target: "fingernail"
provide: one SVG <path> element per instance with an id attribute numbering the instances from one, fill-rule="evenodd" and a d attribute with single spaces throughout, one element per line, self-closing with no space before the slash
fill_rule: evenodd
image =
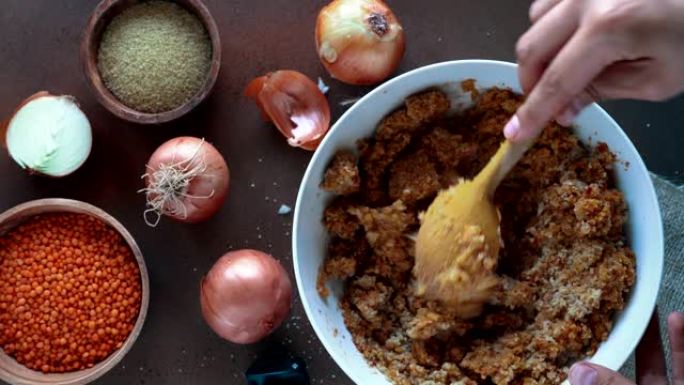
<path id="1" fill-rule="evenodd" d="M 572 125 L 577 116 L 577 112 L 575 111 L 571 108 L 566 108 L 556 119 L 556 121 L 559 125 L 564 126 L 568 126 Z"/>
<path id="2" fill-rule="evenodd" d="M 514 115 L 507 123 L 504 128 L 504 135 L 507 139 L 511 140 L 515 139 L 518 135 L 520 131 L 520 124 L 517 115 Z"/>
<path id="3" fill-rule="evenodd" d="M 572 385 L 595 385 L 597 381 L 598 374 L 596 370 L 590 366 L 583 363 L 578 363 L 573 365 L 570 369 L 569 374 L 569 380 Z"/>

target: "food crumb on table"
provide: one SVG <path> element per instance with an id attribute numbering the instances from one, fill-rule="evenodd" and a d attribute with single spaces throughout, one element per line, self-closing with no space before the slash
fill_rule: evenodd
<path id="1" fill-rule="evenodd" d="M 278 210 L 278 214 L 281 215 L 285 215 L 289 214 L 292 210 L 293 209 L 289 206 L 285 204 L 281 204 Z"/>
<path id="2" fill-rule="evenodd" d="M 327 94 L 330 88 L 324 82 L 321 77 L 318 77 L 317 84 L 317 85 L 320 90 L 324 95 Z"/>

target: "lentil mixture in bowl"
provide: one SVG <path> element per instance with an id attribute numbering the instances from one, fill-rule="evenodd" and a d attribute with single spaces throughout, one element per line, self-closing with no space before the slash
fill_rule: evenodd
<path id="1" fill-rule="evenodd" d="M 476 104 L 461 114 L 449 117 L 449 97 L 441 91 L 429 91 L 408 97 L 404 106 L 381 121 L 374 138 L 359 142 L 359 158 L 344 150 L 337 153 L 325 174 L 321 187 L 339 196 L 325 209 L 323 221 L 331 238 L 318 283 L 319 294 L 327 296 L 326 282 L 329 278 L 344 279 L 346 290 L 340 304 L 347 325 L 359 350 L 397 384 L 452 383 L 507 385 L 513 383 L 557 384 L 564 380 L 568 366 L 575 360 L 594 353 L 599 343 L 607 338 L 614 313 L 624 308 L 624 300 L 635 280 L 635 255 L 625 244 L 626 207 L 621 193 L 614 186 L 611 172 L 616 158 L 602 142 L 593 149 L 586 149 L 569 129 L 551 124 L 496 191 L 495 200 L 502 216 L 501 233 L 504 246 L 499 257 L 500 286 L 479 318 L 465 320 L 454 317 L 439 304 L 416 296 L 412 271 L 414 261 L 411 234 L 417 230 L 420 214 L 441 189 L 477 174 L 503 141 L 502 128 L 523 100 L 510 90 L 493 88 L 475 96 Z"/>
<path id="2" fill-rule="evenodd" d="M 80 202 L 64 200 L 43 200 L 21 205 L 3 214 L 0 223 L 0 347 L 4 356 L 0 361 L 0 377 L 8 374 L 21 377 L 24 373 L 63 376 L 83 371 L 101 372 L 103 366 L 113 366 L 137 337 L 147 306 L 147 279 L 139 251 L 128 234 L 123 234 L 109 222 L 112 218 L 95 208 Z M 8 355 L 15 361 L 14 367 L 8 367 Z"/>
<path id="3" fill-rule="evenodd" d="M 484 61 L 438 63 L 398 77 L 365 97 L 339 120 L 316 152 L 300 188 L 294 220 L 293 250 L 296 276 L 304 308 L 323 345 L 347 374 L 358 384 L 558 384 L 565 380 L 570 364 L 584 358 L 616 370 L 636 345 L 654 306 L 662 270 L 662 228 L 655 194 L 642 160 L 617 125 L 595 104 L 578 117 L 578 127 L 568 128 L 550 123 L 536 143 L 498 188 L 494 200 L 500 211 L 502 247 L 497 268 L 499 287 L 477 318 L 458 319 L 440 304 L 416 296 L 412 271 L 414 261 L 412 236 L 419 227 L 420 217 L 439 190 L 477 174 L 503 141 L 502 128 L 522 102 L 513 64 Z M 474 77 L 478 82 L 460 80 Z"/>

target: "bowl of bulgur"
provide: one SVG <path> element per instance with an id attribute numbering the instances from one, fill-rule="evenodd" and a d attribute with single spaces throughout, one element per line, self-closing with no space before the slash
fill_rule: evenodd
<path id="1" fill-rule="evenodd" d="M 653 185 L 640 155 L 617 123 L 595 103 L 584 110 L 571 128 L 549 124 L 537 142 L 496 191 L 495 202 L 501 213 L 501 249 L 497 270 L 499 285 L 479 316 L 469 319 L 455 318 L 439 304 L 416 296 L 412 272 L 414 262 L 412 237 L 419 225 L 421 215 L 439 190 L 477 174 L 502 141 L 502 127 L 522 102 L 515 64 L 481 59 L 440 63 L 416 69 L 383 84 L 358 101 L 337 121 L 313 156 L 301 183 L 294 216 L 293 255 L 298 288 L 308 319 L 330 355 L 352 380 L 359 384 L 439 385 L 460 384 L 560 384 L 572 363 L 583 359 L 618 370 L 638 343 L 655 305 L 663 267 L 663 238 L 661 217 Z"/>
<path id="2" fill-rule="evenodd" d="M 138 124 L 158 124 L 173 121 L 187 114 L 207 98 L 216 82 L 221 65 L 221 44 L 218 28 L 212 15 L 202 0 L 101 0 L 94 9 L 83 32 L 80 48 L 80 55 L 84 74 L 89 87 L 100 104 L 119 118 Z"/>
<path id="3" fill-rule="evenodd" d="M 117 365 L 131 348 L 141 332 L 147 313 L 149 298 L 149 280 L 143 256 L 135 240 L 122 224 L 102 210 L 87 203 L 68 199 L 51 198 L 31 201 L 16 206 L 0 214 L 0 380 L 16 385 L 42 384 L 47 385 L 80 385 L 92 382 Z"/>

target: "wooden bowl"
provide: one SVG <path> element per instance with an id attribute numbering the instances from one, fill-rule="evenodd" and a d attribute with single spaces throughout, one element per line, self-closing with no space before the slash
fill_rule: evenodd
<path id="1" fill-rule="evenodd" d="M 121 118 L 135 123 L 146 124 L 154 124 L 167 122 L 179 118 L 190 111 L 206 98 L 215 84 L 220 67 L 221 55 L 221 45 L 218 29 L 213 18 L 201 0 L 173 0 L 178 4 L 197 17 L 203 24 L 211 40 L 212 52 L 211 64 L 202 88 L 184 104 L 172 110 L 156 113 L 150 113 L 138 111 L 125 105 L 107 88 L 102 79 L 97 64 L 98 52 L 102 34 L 112 19 L 127 8 L 141 2 L 141 0 L 102 0 L 91 15 L 83 35 L 80 49 L 80 53 L 84 74 L 91 89 L 100 103 L 111 112 Z"/>
<path id="2" fill-rule="evenodd" d="M 65 373 L 54 373 L 46 374 L 32 370 L 20 364 L 0 349 L 0 380 L 15 385 L 81 385 L 89 383 L 100 377 L 119 363 L 135 342 L 141 331 L 146 317 L 149 301 L 149 279 L 145 263 L 141 252 L 137 244 L 125 227 L 114 218 L 102 210 L 87 203 L 66 199 L 41 199 L 24 203 L 14 207 L 0 214 L 0 236 L 31 217 L 40 214 L 64 212 L 86 214 L 105 222 L 116 230 L 124 239 L 130 247 L 137 262 L 140 274 L 142 293 L 141 303 L 137 319 L 133 328 L 121 347 L 116 350 L 105 359 L 92 367 L 87 369 Z"/>

